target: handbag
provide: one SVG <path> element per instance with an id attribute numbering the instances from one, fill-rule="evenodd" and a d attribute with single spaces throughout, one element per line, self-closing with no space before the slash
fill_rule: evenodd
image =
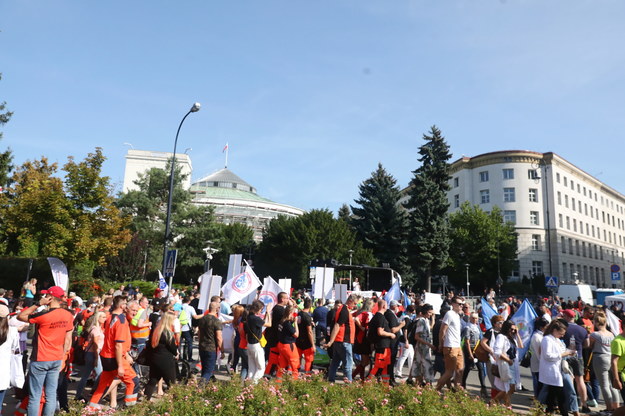
<path id="1" fill-rule="evenodd" d="M 500 374 L 498 365 L 496 364 L 492 364 L 491 369 L 491 374 L 495 377 L 500 378 Z"/>
<path id="2" fill-rule="evenodd" d="M 525 368 L 529 368 L 530 367 L 531 359 L 531 355 L 532 355 L 530 350 L 528 350 L 525 354 L 523 358 L 520 363 L 520 367 L 521 366 Z"/>
<path id="3" fill-rule="evenodd" d="M 591 371 L 590 367 L 592 360 L 593 353 L 591 351 L 589 358 L 585 367 L 584 375 L 583 376 L 584 382 L 590 382 L 591 378 Z"/>
<path id="4" fill-rule="evenodd" d="M 474 350 L 474 355 L 478 360 L 480 362 L 489 362 L 489 352 L 485 350 L 482 344 L 482 343 L 481 339 L 477 344 Z"/>
<path id="5" fill-rule="evenodd" d="M 267 344 L 267 340 L 266 340 L 264 332 L 262 334 L 260 339 L 250 330 L 249 329 L 249 324 L 248 326 L 248 330 L 259 343 L 262 348 L 266 348 L 265 347 Z M 247 326 L 247 321 L 246 324 Z"/>
<path id="6" fill-rule="evenodd" d="M 19 336 L 15 336 L 13 342 L 11 349 L 10 370 L 10 386 L 21 389 L 23 386 L 25 381 L 24 372 L 22 364 L 22 356 L 19 343 Z"/>

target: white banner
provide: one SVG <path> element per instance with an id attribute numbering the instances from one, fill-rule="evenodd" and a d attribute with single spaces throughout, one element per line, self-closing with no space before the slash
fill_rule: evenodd
<path id="1" fill-rule="evenodd" d="M 221 288 L 225 300 L 232 305 L 238 302 L 257 289 L 261 284 L 258 278 L 250 266 L 246 266 L 244 272 L 227 281 L 225 285 Z"/>
<path id="2" fill-rule="evenodd" d="M 212 296 L 219 296 L 221 287 L 222 277 L 217 275 L 212 275 L 212 269 L 200 276 L 199 280 L 201 279 L 200 293 L 199 308 L 200 309 L 205 312 L 208 310 L 208 305 Z"/>
<path id="3" fill-rule="evenodd" d="M 278 283 L 281 288 L 283 289 L 282 291 L 286 292 L 290 297 L 291 293 L 291 287 L 292 287 L 291 283 L 291 279 L 290 279 L 284 278 L 286 279 L 279 279 Z"/>
<path id="4" fill-rule="evenodd" d="M 242 254 L 231 254 L 229 257 L 228 271 L 226 276 L 226 280 L 230 280 L 235 276 L 237 276 L 243 272 L 242 263 Z"/>
<path id="5" fill-rule="evenodd" d="M 66 266 L 60 259 L 52 257 L 48 257 L 47 259 L 49 263 L 55 284 L 63 289 L 67 292 L 68 290 L 69 279 L 68 276 L 68 271 Z"/>
<path id="6" fill-rule="evenodd" d="M 347 300 L 348 295 L 347 294 L 347 285 L 345 284 L 335 284 L 334 287 L 334 296 L 335 300 L 340 299 L 343 304 L 345 304 Z"/>
<path id="7" fill-rule="evenodd" d="M 316 268 L 315 280 L 313 288 L 313 297 L 317 299 L 324 299 L 324 300 L 332 298 L 333 283 L 334 277 L 334 268 L 320 267 Z"/>
<path id="8" fill-rule="evenodd" d="M 433 306 L 433 310 L 435 314 L 440 314 L 440 309 L 442 305 L 443 301 L 442 296 L 439 294 L 426 292 L 424 302 Z"/>

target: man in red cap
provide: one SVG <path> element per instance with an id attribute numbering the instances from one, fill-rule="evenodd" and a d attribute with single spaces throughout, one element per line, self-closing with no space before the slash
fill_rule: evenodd
<path id="1" fill-rule="evenodd" d="M 41 291 L 42 296 L 38 302 L 20 312 L 17 319 L 35 325 L 35 334 L 32 341 L 33 348 L 29 372 L 29 395 L 28 416 L 34 416 L 39 415 L 39 408 L 42 392 L 45 388 L 46 402 L 43 411 L 43 416 L 51 416 L 55 414 L 58 380 L 63 358 L 70 349 L 72 341 L 73 316 L 68 310 L 61 308 L 61 303 L 65 297 L 65 292 L 60 286 L 53 286 L 48 289 Z M 44 305 L 47 308 L 35 314 L 35 310 Z"/>
<path id="2" fill-rule="evenodd" d="M 568 358 L 568 363 L 573 375 L 577 390 L 577 394 L 581 402 L 582 414 L 591 412 L 587 405 L 587 394 L 586 385 L 583 379 L 585 369 L 582 354 L 582 349 L 587 342 L 588 332 L 585 328 L 575 323 L 577 316 L 576 310 L 567 309 L 562 312 L 563 317 L 568 324 L 566 332 L 562 339 L 569 349 L 575 349 L 577 353 L 576 356 Z"/>

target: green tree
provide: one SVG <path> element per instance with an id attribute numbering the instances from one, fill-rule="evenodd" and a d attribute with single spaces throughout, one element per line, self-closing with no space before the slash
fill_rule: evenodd
<path id="1" fill-rule="evenodd" d="M 348 223 L 351 223 L 352 212 L 348 204 L 344 204 L 339 208 L 338 213 L 338 219 L 344 221 Z"/>
<path id="2" fill-rule="evenodd" d="M 135 232 L 126 246 L 120 250 L 114 255 L 107 258 L 106 265 L 100 267 L 96 270 L 96 274 L 100 277 L 113 281 L 120 281 L 142 280 L 145 278 L 147 257 L 147 243 L 139 237 L 138 233 Z"/>
<path id="3" fill-rule="evenodd" d="M 287 277 L 293 279 L 293 285 L 297 287 L 310 286 L 308 269 L 310 262 L 316 259 L 335 259 L 344 264 L 349 263 L 349 249 L 354 250 L 353 257 L 353 264 L 374 264 L 375 260 L 370 250 L 363 248 L 361 243 L 356 240 L 355 235 L 345 221 L 335 219 L 329 210 L 313 210 L 298 217 L 291 217 L 281 216 L 271 221 L 263 236 L 263 240 L 259 247 L 256 257 L 257 274 L 260 276 L 271 275 L 276 279 Z"/>
<path id="4" fill-rule="evenodd" d="M 8 149 L 0 153 L 0 187 L 4 187 L 8 185 L 10 174 L 13 168 L 12 163 L 13 156 L 11 151 L 12 150 Z M 8 111 L 6 108 L 6 102 L 4 101 L 0 103 L 0 126 L 5 125 L 10 119 L 13 114 L 13 112 Z M 4 135 L 0 130 L 0 141 Z M 0 81 L 2 78 L 2 74 L 0 74 Z"/>
<path id="5" fill-rule="evenodd" d="M 71 272 L 90 275 L 97 264 L 104 264 L 106 257 L 117 253 L 129 240 L 128 222 L 114 205 L 108 178 L 100 175 L 102 164 L 105 160 L 99 148 L 95 153 L 89 154 L 84 161 L 77 164 L 71 156 L 63 169 L 66 173 L 64 182 L 56 176 L 57 164 L 49 164 L 46 158 L 32 162 L 27 161 L 14 172 L 8 191 L 0 197 L 0 215 L 2 222 L 0 229 L 6 254 L 29 257 L 57 256 L 66 263 Z"/>
<path id="6" fill-rule="evenodd" d="M 203 250 L 207 241 L 216 239 L 217 231 L 215 226 L 212 207 L 204 206 L 196 206 L 191 203 L 192 194 L 181 186 L 186 176 L 181 173 L 180 167 L 176 167 L 172 200 L 170 231 L 171 240 L 168 248 L 179 249 L 176 273 L 176 281 L 185 283 L 201 274 L 205 257 Z M 120 196 L 117 201 L 117 206 L 126 214 L 132 218 L 131 229 L 138 234 L 139 238 L 146 242 L 148 271 L 153 272 L 162 268 L 166 212 L 168 199 L 169 179 L 170 167 L 164 169 L 153 168 L 142 174 L 135 183 L 139 189 L 130 191 Z"/>
<path id="7" fill-rule="evenodd" d="M 466 277 L 466 270 L 465 265 L 469 264 L 471 285 L 474 293 L 479 293 L 484 287 L 495 287 L 498 276 L 509 276 L 513 270 L 517 255 L 517 235 L 514 225 L 510 223 L 504 223 L 501 210 L 497 205 L 489 212 L 485 212 L 478 206 L 466 202 L 461 205 L 460 209 L 449 216 L 451 243 L 449 269 L 449 274 L 453 282 L 462 288 Z"/>
<path id="8" fill-rule="evenodd" d="M 256 245 L 253 239 L 253 230 L 245 224 L 235 223 L 230 224 L 219 224 L 218 231 L 218 238 L 214 242 L 216 247 L 219 251 L 213 255 L 211 266 L 217 275 L 226 276 L 230 254 L 242 254 L 245 259 L 249 260 L 255 249 Z"/>
<path id="9" fill-rule="evenodd" d="M 388 263 L 390 267 L 397 271 L 405 278 L 407 271 L 407 217 L 405 209 L 399 205 L 401 194 L 396 180 L 379 163 L 377 170 L 359 186 L 359 198 L 355 201 L 357 205 L 351 207 L 353 214 L 351 221 L 359 241 L 363 242 L 363 247 L 371 249 L 374 255 L 381 264 Z"/>
<path id="10" fill-rule="evenodd" d="M 413 268 L 420 273 L 424 279 L 425 289 L 431 291 L 431 278 L 434 272 L 440 271 L 447 264 L 450 240 L 447 213 L 449 204 L 447 198 L 447 192 L 449 188 L 449 166 L 448 162 L 451 157 L 448 146 L 440 130 L 433 125 L 428 135 L 424 134 L 423 139 L 427 142 L 419 148 L 421 166 L 413 172 L 414 176 L 410 183 L 409 198 L 405 206 L 409 211 L 409 260 Z"/>

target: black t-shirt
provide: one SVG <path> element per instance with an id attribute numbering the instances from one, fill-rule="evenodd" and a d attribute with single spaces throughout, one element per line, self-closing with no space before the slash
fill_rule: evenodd
<path id="1" fill-rule="evenodd" d="M 265 336 L 267 340 L 269 347 L 275 347 L 278 341 L 278 326 L 283 316 L 285 311 L 285 307 L 277 305 L 272 309 L 271 316 L 271 320 L 272 326 L 268 328 L 265 332 Z"/>
<path id="2" fill-rule="evenodd" d="M 264 320 L 256 315 L 248 315 L 246 323 L 244 326 L 247 340 L 248 344 L 258 344 L 262 336 L 262 328 L 264 324 Z"/>
<path id="3" fill-rule="evenodd" d="M 311 348 L 312 346 L 308 332 L 308 328 L 312 326 L 312 318 L 309 313 L 302 311 L 299 313 L 300 321 L 298 324 L 299 330 L 299 336 L 296 342 L 297 347 L 302 350 Z"/>
<path id="4" fill-rule="evenodd" d="M 296 340 L 294 336 L 295 332 L 295 327 L 293 321 L 285 321 L 278 325 L 278 342 L 285 344 L 290 344 L 295 343 Z"/>
<path id="5" fill-rule="evenodd" d="M 388 322 L 389 328 L 393 328 L 397 327 L 401 324 L 400 323 L 396 315 L 392 310 L 388 309 L 384 312 L 384 316 Z M 398 331 L 395 335 L 397 336 L 394 340 L 390 340 L 392 346 L 393 345 L 400 341 L 400 335 L 401 335 Z M 390 330 L 388 331 L 391 332 Z"/>
<path id="6" fill-rule="evenodd" d="M 378 336 L 378 328 L 382 328 L 385 332 L 390 332 L 390 327 L 388 322 L 383 313 L 377 312 L 374 316 L 369 324 L 368 330 L 370 335 L 370 339 L 373 341 L 376 351 L 381 350 L 386 348 L 390 348 L 391 344 L 391 337 Z"/>

